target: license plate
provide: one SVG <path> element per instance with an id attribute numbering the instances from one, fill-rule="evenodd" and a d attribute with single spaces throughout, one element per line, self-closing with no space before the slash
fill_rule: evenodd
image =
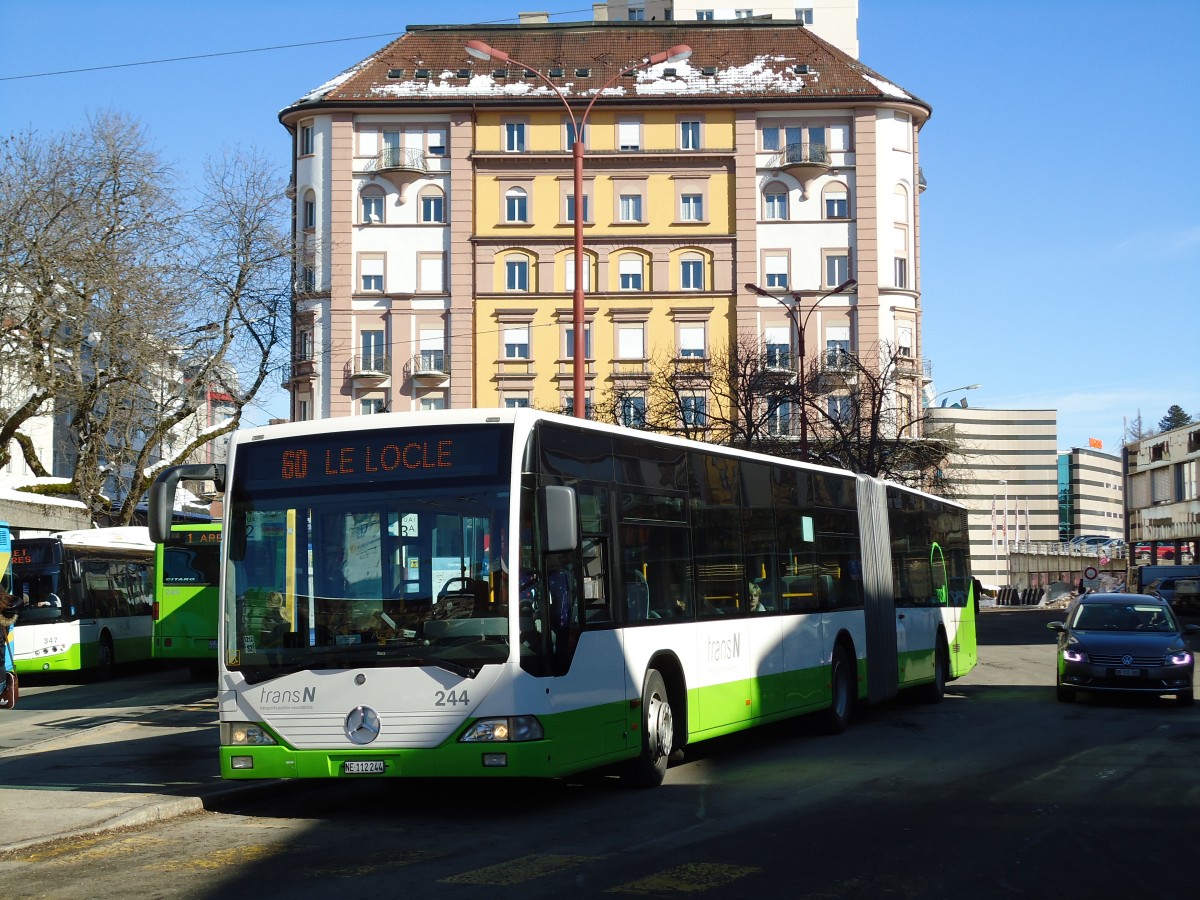
<path id="1" fill-rule="evenodd" d="M 1114 670 L 1114 675 L 1120 677 L 1139 677 L 1141 674 L 1141 670 L 1133 668 L 1118 668 Z"/>
<path id="2" fill-rule="evenodd" d="M 344 762 L 344 770 L 345 774 L 381 774 L 385 772 L 385 763 L 381 760 L 356 760 Z"/>

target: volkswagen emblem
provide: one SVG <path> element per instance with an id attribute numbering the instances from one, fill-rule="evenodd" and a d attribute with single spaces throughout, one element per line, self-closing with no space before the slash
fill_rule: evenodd
<path id="1" fill-rule="evenodd" d="M 1126 654 L 1122 656 L 1122 665 L 1126 666 L 1130 666 L 1133 662 L 1133 658 L 1130 654 Z"/>
<path id="2" fill-rule="evenodd" d="M 345 718 L 344 727 L 345 734 L 353 742 L 360 745 L 368 744 L 377 738 L 380 732 L 380 720 L 378 714 L 373 708 L 365 706 L 358 706 L 351 710 Z"/>

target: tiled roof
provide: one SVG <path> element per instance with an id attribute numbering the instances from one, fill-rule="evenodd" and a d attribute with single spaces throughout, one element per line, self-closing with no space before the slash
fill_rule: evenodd
<path id="1" fill-rule="evenodd" d="M 541 78 L 527 76 L 520 63 L 548 75 L 566 98 L 589 99 L 620 71 L 652 53 L 684 43 L 692 48 L 690 60 L 659 64 L 619 78 L 604 92 L 605 100 L 673 99 L 703 101 L 731 95 L 765 101 L 786 99 L 819 102 L 907 101 L 928 109 L 928 105 L 801 26 L 765 19 L 686 23 L 602 22 L 499 26 L 414 26 L 380 51 L 298 100 L 294 106 L 415 102 L 444 104 L 494 102 L 509 104 L 554 97 Z M 465 51 L 465 44 L 475 38 L 510 55 L 510 63 L 476 60 Z"/>

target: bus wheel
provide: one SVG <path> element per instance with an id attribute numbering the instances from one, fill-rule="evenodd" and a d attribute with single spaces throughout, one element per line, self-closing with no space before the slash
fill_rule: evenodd
<path id="1" fill-rule="evenodd" d="M 855 680 L 850 657 L 842 645 L 836 645 L 833 651 L 830 676 L 832 693 L 830 707 L 820 714 L 821 730 L 827 734 L 841 734 L 847 729 L 852 714 L 855 689 Z"/>
<path id="2" fill-rule="evenodd" d="M 928 703 L 934 704 L 942 702 L 945 696 L 946 685 L 949 677 L 949 666 L 948 649 L 944 638 L 939 634 L 935 650 L 934 671 L 934 681 L 924 686 L 921 693 L 921 699 Z"/>
<path id="3" fill-rule="evenodd" d="M 104 633 L 99 637 L 97 653 L 97 662 L 94 672 L 94 679 L 98 681 L 108 680 L 112 676 L 115 665 L 115 654 L 110 634 Z"/>
<path id="4" fill-rule="evenodd" d="M 654 787 L 661 784 L 665 776 L 674 741 L 674 722 L 673 713 L 663 678 L 657 670 L 651 669 L 645 674 L 642 699 L 642 747 L 640 755 L 628 764 L 623 774 L 623 780 L 632 787 Z"/>

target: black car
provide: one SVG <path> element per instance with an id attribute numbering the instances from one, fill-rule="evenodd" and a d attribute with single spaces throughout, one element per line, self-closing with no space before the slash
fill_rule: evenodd
<path id="1" fill-rule="evenodd" d="M 1194 657 L 1184 636 L 1200 631 L 1200 626 L 1181 624 L 1167 601 L 1157 596 L 1117 593 L 1092 593 L 1079 596 L 1068 608 L 1065 622 L 1049 622 L 1047 627 L 1058 633 L 1057 696 L 1060 701 L 1072 702 L 1077 692 L 1130 692 L 1162 695 L 1173 694 L 1180 705 L 1192 705 Z"/>

